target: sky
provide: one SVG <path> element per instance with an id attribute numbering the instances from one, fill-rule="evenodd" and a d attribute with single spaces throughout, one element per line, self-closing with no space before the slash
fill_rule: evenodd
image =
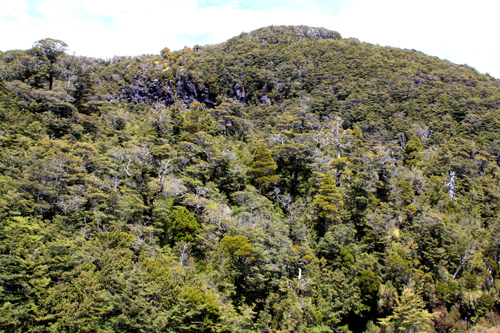
<path id="1" fill-rule="evenodd" d="M 214 44 L 223 42 L 237 35 L 270 25 L 306 25 L 314 27 L 322 27 L 338 32 L 345 38 L 351 37 L 374 44 L 417 50 L 459 64 L 466 64 L 500 79 L 500 44 L 497 39 L 500 34 L 500 1 L 494 0 L 291 0 L 255 0 L 251 1 L 235 0 L 0 0 L 0 51 L 31 48 L 36 40 L 51 38 L 62 40 L 69 45 L 68 53 L 103 58 L 128 55 L 157 54 L 166 47 L 173 51 L 188 46 Z"/>

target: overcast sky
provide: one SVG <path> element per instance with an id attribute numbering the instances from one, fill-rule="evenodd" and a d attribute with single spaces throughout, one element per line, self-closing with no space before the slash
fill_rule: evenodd
<path id="1" fill-rule="evenodd" d="M 53 38 L 65 41 L 70 47 L 69 52 L 93 57 L 110 58 L 116 55 L 158 54 L 165 46 L 175 50 L 188 46 L 220 43 L 243 32 L 248 32 L 268 25 L 305 25 L 338 31 L 344 38 L 351 37 L 370 43 L 418 50 L 460 64 L 469 64 L 479 71 L 500 78 L 500 22 L 500 1 L 496 0 L 332 0 L 254 0 L 250 1 L 234 0 L 17 0 L 0 0 L 0 50 L 29 49 L 35 41 L 45 38 Z"/>

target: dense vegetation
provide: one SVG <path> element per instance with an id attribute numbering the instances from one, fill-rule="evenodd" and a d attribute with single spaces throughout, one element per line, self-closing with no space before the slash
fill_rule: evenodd
<path id="1" fill-rule="evenodd" d="M 431 332 L 498 331 L 500 303 L 500 81 L 462 65 L 456 65 L 415 51 L 369 45 L 327 30 L 304 27 L 269 27 L 239 36 L 219 45 L 160 51 L 161 55 L 96 59 L 67 55 L 65 42 L 49 39 L 36 42 L 31 50 L 0 52 L 0 330 L 7 332 L 383 332 Z"/>

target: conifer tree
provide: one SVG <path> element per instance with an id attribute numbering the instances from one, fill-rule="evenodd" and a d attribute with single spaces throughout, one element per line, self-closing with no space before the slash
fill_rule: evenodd
<path id="1" fill-rule="evenodd" d="M 425 304 L 419 295 L 409 288 L 405 288 L 403 291 L 401 297 L 396 298 L 396 305 L 393 314 L 380 320 L 380 324 L 387 327 L 388 326 L 393 328 L 395 332 L 432 332 L 433 330 L 431 325 L 433 316 L 424 308 Z"/>
<path id="2" fill-rule="evenodd" d="M 267 147 L 263 142 L 258 142 L 252 156 L 252 166 L 248 169 L 247 174 L 251 179 L 251 182 L 255 184 L 258 188 L 259 192 L 266 189 L 270 184 L 276 184 L 279 180 L 279 176 L 274 174 L 277 168 L 277 165 L 271 155 Z"/>
<path id="3" fill-rule="evenodd" d="M 420 153 L 423 149 L 423 145 L 418 137 L 414 135 L 411 138 L 405 146 L 404 149 L 405 156 L 404 163 L 410 167 L 416 165 L 422 158 L 421 154 Z"/>
<path id="4" fill-rule="evenodd" d="M 327 172 L 322 179 L 319 191 L 314 200 L 314 204 L 318 207 L 319 211 L 318 215 L 321 217 L 323 224 L 324 228 L 323 232 L 326 233 L 328 230 L 329 221 L 330 222 L 334 220 L 338 217 L 338 212 L 340 208 L 344 204 L 340 193 L 337 188 L 333 177 L 330 172 Z"/>

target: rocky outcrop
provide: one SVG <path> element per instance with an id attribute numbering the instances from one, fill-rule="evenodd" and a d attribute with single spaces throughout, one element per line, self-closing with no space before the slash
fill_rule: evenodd
<path id="1" fill-rule="evenodd" d="M 247 94 L 244 86 L 242 86 L 238 83 L 236 83 L 233 87 L 233 97 L 235 101 L 247 104 Z"/>
<path id="2" fill-rule="evenodd" d="M 342 39 L 340 33 L 323 28 L 316 28 L 305 26 L 271 26 L 256 30 L 250 33 L 243 33 L 238 38 L 246 38 L 252 40 L 259 41 L 266 44 L 287 43 L 304 40 L 331 39 Z"/>
<path id="3" fill-rule="evenodd" d="M 125 88 L 123 88 L 116 94 L 112 98 L 137 104 L 144 103 L 152 105 L 159 103 L 169 106 L 178 101 L 188 106 L 194 101 L 197 101 L 204 104 L 209 108 L 215 107 L 215 98 L 207 88 L 200 88 L 197 83 L 184 79 L 184 77 L 179 77 L 175 83 L 171 81 L 152 80 L 145 78 L 138 78 Z"/>
<path id="4" fill-rule="evenodd" d="M 154 105 L 152 104 L 160 103 L 170 105 L 174 103 L 174 94 L 172 90 L 168 85 L 164 85 L 158 80 L 154 80 L 152 81 L 141 78 L 139 78 L 127 87 L 122 89 L 117 97 L 120 101 L 124 100 L 135 104 L 144 103 Z"/>
<path id="5" fill-rule="evenodd" d="M 184 77 L 179 77 L 175 85 L 175 94 L 178 100 L 187 105 L 189 105 L 194 101 L 196 101 L 205 104 L 207 108 L 213 108 L 215 105 L 215 96 L 212 96 L 208 88 L 200 88 L 197 83 L 190 81 L 185 80 Z"/>

